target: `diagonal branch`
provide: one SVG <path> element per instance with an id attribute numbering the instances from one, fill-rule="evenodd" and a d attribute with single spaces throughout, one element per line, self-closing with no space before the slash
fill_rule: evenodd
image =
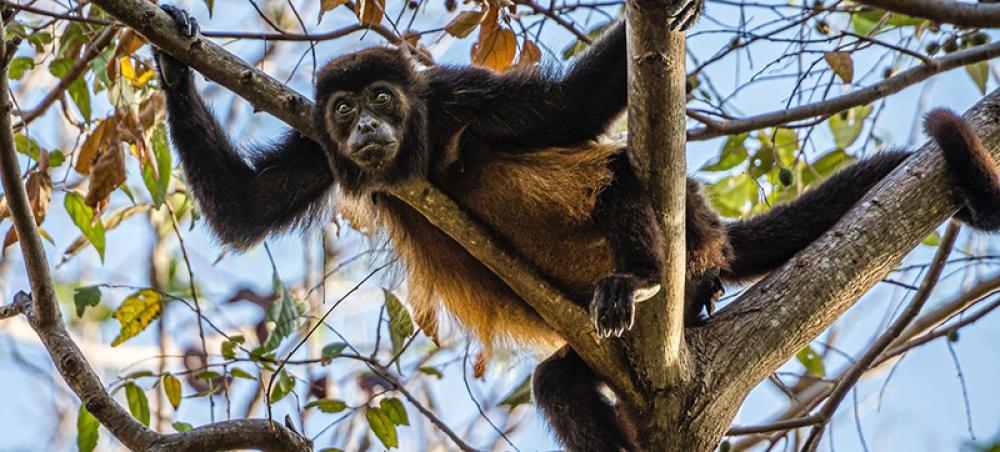
<path id="1" fill-rule="evenodd" d="M 712 369 L 713 377 L 709 385 L 730 396 L 740 398 L 831 324 L 889 272 L 896 263 L 938 224 L 959 209 L 958 199 L 938 147 L 928 142 L 877 186 L 830 231 L 778 270 L 753 287 L 707 325 L 694 331 L 692 337 L 704 353 L 699 354 Z M 985 145 L 995 158 L 1000 157 L 1000 90 L 995 90 L 974 106 L 965 117 L 979 133 Z"/>
<path id="2" fill-rule="evenodd" d="M 610 344 L 599 342 L 590 325 L 586 312 L 501 245 L 486 229 L 475 222 L 452 200 L 425 180 L 412 180 L 393 188 L 392 194 L 412 206 L 486 265 L 538 312 L 546 322 L 565 338 L 590 366 L 603 372 L 610 383 L 622 392 L 624 397 L 637 401 L 641 399 L 621 356 Z M 251 103 L 256 110 L 268 112 L 307 136 L 318 137 L 312 122 L 312 102 L 264 73 L 250 66 L 220 46 L 200 36 L 188 38 L 178 33 L 172 20 L 153 4 L 139 0 L 94 0 L 96 4 L 120 21 L 141 34 L 151 43 L 187 64 L 209 79 L 231 90 Z"/>
<path id="3" fill-rule="evenodd" d="M 983 28 L 991 28 L 1000 27 L 1000 5 L 987 2 L 961 2 L 949 0 L 856 0 L 857 3 L 889 11 L 927 19 L 940 23 L 947 23 L 962 27 Z"/>

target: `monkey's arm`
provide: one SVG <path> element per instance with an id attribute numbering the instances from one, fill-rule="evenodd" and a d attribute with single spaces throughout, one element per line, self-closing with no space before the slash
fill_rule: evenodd
<path id="1" fill-rule="evenodd" d="M 167 102 L 167 121 L 172 141 L 180 156 L 187 183 L 194 193 L 209 223 L 221 240 L 238 248 L 245 248 L 257 242 L 269 233 L 280 231 L 296 224 L 308 221 L 322 212 L 324 196 L 333 185 L 333 178 L 321 146 L 315 142 L 295 132 L 288 133 L 274 144 L 248 149 L 249 162 L 243 158 L 196 92 L 192 72 L 187 66 L 167 54 L 155 51 L 161 81 Z M 178 21 L 178 26 L 197 33 L 196 25 L 183 21 L 190 20 L 182 10 L 163 8 Z"/>
<path id="2" fill-rule="evenodd" d="M 619 336 L 631 327 L 634 321 L 635 303 L 650 298 L 658 292 L 663 270 L 663 238 L 647 193 L 633 172 L 625 151 L 621 150 L 608 162 L 615 178 L 599 196 L 593 215 L 597 227 L 607 239 L 614 263 L 614 274 L 607 276 L 598 282 L 590 308 L 590 312 L 598 333 L 602 337 Z"/>
<path id="3" fill-rule="evenodd" d="M 464 128 L 464 135 L 488 142 L 494 147 L 512 151 L 551 146 L 569 146 L 596 138 L 603 133 L 626 106 L 626 53 L 624 21 L 617 21 L 585 54 L 581 55 L 564 76 L 558 77 L 541 70 L 514 70 L 499 74 L 482 68 L 462 67 L 439 67 L 428 70 L 430 89 L 428 102 L 432 120 L 438 126 L 453 129 Z"/>

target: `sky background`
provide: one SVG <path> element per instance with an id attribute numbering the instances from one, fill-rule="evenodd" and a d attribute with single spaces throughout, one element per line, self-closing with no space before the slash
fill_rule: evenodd
<path id="1" fill-rule="evenodd" d="M 992 314 L 964 331 L 953 347 L 961 365 L 961 380 L 945 341 L 936 341 L 906 355 L 883 390 L 886 373 L 864 380 L 844 403 L 821 446 L 821 450 L 864 451 L 855 421 L 854 399 L 858 402 L 856 413 L 869 450 L 890 451 L 960 450 L 973 434 L 980 439 L 991 439 L 1000 427 L 1000 315 Z M 52 425 L 53 404 L 77 403 L 54 373 L 49 359 L 21 319 L 0 321 L 0 451 L 71 450 L 75 434 L 49 443 L 59 429 L 76 429 L 73 425 Z M 221 249 L 201 222 L 183 233 L 210 317 L 225 326 L 257 321 L 264 313 L 249 303 L 224 305 L 218 301 L 242 286 L 269 291 L 271 270 L 263 247 L 219 258 Z M 134 217 L 109 234 L 104 263 L 91 248 L 64 267 L 54 264 L 76 233 L 59 234 L 55 246 L 45 243 L 57 279 L 148 285 L 145 257 L 152 243 L 148 222 Z M 964 110 L 982 96 L 964 71 L 958 68 L 890 97 L 876 122 L 875 131 L 898 146 L 925 140 L 912 130 L 922 95 L 928 105 Z M 837 351 L 827 361 L 828 374 L 848 362 L 838 353 L 856 355 L 898 307 L 906 293 L 893 285 L 880 284 L 840 320 Z M 494 436 L 464 389 L 462 356 L 437 356 L 434 361 L 446 374 L 442 381 L 430 381 L 438 413 L 449 425 L 472 426 L 471 432 L 458 431 L 474 445 Z M 155 368 L 146 358 L 155 354 L 153 329 L 113 350 L 107 347 L 118 331 L 115 321 L 90 332 L 83 351 L 101 368 L 105 383 L 138 368 Z M 371 281 L 336 310 L 332 323 L 357 347 L 370 346 L 382 301 L 381 287 L 393 284 L 390 280 Z M 267 140 L 285 126 L 266 114 L 254 114 L 246 102 L 208 82 L 201 90 L 218 113 L 233 115 L 233 135 L 243 142 Z M 492 364 L 484 382 L 470 381 L 472 394 L 488 408 L 519 384 L 538 361 L 535 355 L 520 353 L 506 356 Z M 247 1 L 217 0 L 212 18 L 201 1 L 182 1 L 206 30 L 266 31 Z M 728 92 L 785 49 L 781 43 L 755 45 L 752 58 L 728 56 L 706 72 L 719 91 Z M 739 22 L 739 9 L 709 1 L 708 14 L 692 32 L 688 50 L 701 61 L 727 43 L 731 35 L 712 32 Z M 793 85 L 786 79 L 749 86 L 731 101 L 740 113 L 751 114 L 783 108 Z M 747 398 L 734 423 L 757 424 L 785 406 L 787 400 L 772 384 L 764 383 Z M 283 281 L 300 281 L 307 270 L 299 235 L 268 240 Z M 529 424 L 510 437 L 519 450 L 551 450 L 558 447 L 530 406 L 512 413 Z M 972 281 L 997 273 L 996 265 L 983 265 L 973 270 L 951 267 L 927 306 L 950 299 Z M 423 38 L 425 44 L 440 40 L 430 48 L 440 63 L 466 64 L 473 39 L 457 40 L 440 33 Z M 343 39 L 315 44 L 318 64 L 344 53 L 382 43 L 378 35 L 357 33 Z M 296 1 L 311 32 L 321 32 L 357 22 L 355 16 L 343 7 L 329 12 L 316 27 L 317 1 Z M 166 326 L 179 350 L 198 341 L 191 314 L 179 306 L 171 308 Z M 74 141 L 60 131 L 53 111 L 30 127 L 28 133 L 48 148 L 68 148 Z M 300 43 L 284 43 L 262 68 L 282 81 L 308 47 Z M 359 261 L 327 286 L 327 300 L 336 300 L 385 257 Z M 714 176 L 696 171 L 717 154 L 722 142 L 718 139 L 688 145 L 688 173 L 708 181 Z M 18 248 L 8 250 L 9 266 L 2 289 L 4 301 L 27 286 Z M 863 53 L 856 58 L 856 81 L 864 86 L 880 79 L 885 62 L 876 53 Z M 954 253 L 998 254 L 998 239 L 964 231 Z M 417 20 L 417 30 L 439 27 L 449 19 L 441 1 L 433 0 Z M 172 419 L 198 425 L 209 421 L 206 402 L 185 402 Z M 558 53 L 573 38 L 550 22 L 538 41 Z M 310 96 L 312 61 L 309 55 L 288 83 L 301 92 Z M 833 147 L 828 127 L 817 126 L 806 155 L 816 156 Z M 226 48 L 252 62 L 265 51 L 263 41 L 229 43 Z M 338 381 L 349 381 L 358 364 L 342 363 L 319 369 Z M 418 428 L 401 428 L 401 450 L 422 450 Z M 65 213 L 55 208 L 44 225 L 49 230 L 73 229 Z M 346 230 L 340 242 L 347 256 L 367 243 L 355 233 Z M 928 263 L 934 248 L 921 245 L 905 262 Z M 304 430 L 315 436 L 331 419 L 313 415 Z M 573 16 L 584 29 L 608 20 L 598 14 Z M 104 291 L 104 303 L 117 304 L 129 291 Z M 276 418 L 295 408 L 292 397 L 275 405 Z M 318 436 L 317 445 L 344 447 L 327 432 Z M 561 58 L 543 48 L 545 64 L 562 65 Z M 755 8 L 753 20 L 763 22 L 775 16 Z M 919 282 L 918 273 L 894 275 L 898 281 Z M 246 392 L 235 389 L 234 406 L 246 404 Z M 30 106 L 45 90 L 17 99 Z M 875 150 L 856 146 L 849 151 L 857 158 Z M 486 411 L 492 419 L 506 415 L 504 407 Z M 110 450 L 109 434 L 102 430 L 101 450 Z M 781 371 L 801 372 L 801 366 L 793 361 Z M 319 240 L 313 233 L 312 252 L 315 258 Z M 399 0 L 388 0 L 390 11 L 397 11 Z M 120 195 L 110 210 L 125 205 Z M 330 394 L 351 401 L 352 393 Z M 968 403 L 963 399 L 962 380 L 968 392 Z M 411 421 L 420 414 L 408 406 Z M 217 406 L 216 416 L 226 416 L 223 407 Z M 988 90 L 997 86 L 991 77 Z M 405 287 L 397 288 L 405 300 Z M 54 6 L 42 1 L 35 6 Z"/>

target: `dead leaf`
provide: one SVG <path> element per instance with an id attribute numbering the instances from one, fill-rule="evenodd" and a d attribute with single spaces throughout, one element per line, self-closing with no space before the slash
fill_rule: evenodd
<path id="1" fill-rule="evenodd" d="M 77 158 L 75 168 L 78 173 L 86 175 L 90 173 L 93 162 L 106 138 L 113 134 L 113 129 L 115 121 L 115 117 L 113 116 L 100 121 L 83 143 L 77 152 Z"/>
<path id="2" fill-rule="evenodd" d="M 517 66 L 522 67 L 529 67 L 541 62 L 541 52 L 538 46 L 532 41 L 525 39 L 517 62 Z"/>
<path id="3" fill-rule="evenodd" d="M 488 363 L 489 359 L 488 355 L 484 352 L 477 353 L 477 355 L 473 365 L 474 374 L 474 378 L 482 381 L 488 369 Z"/>
<path id="4" fill-rule="evenodd" d="M 357 0 L 355 4 L 355 14 L 359 17 L 359 22 L 363 25 L 376 25 L 380 24 L 384 15 L 385 5 L 385 0 Z"/>
<path id="5" fill-rule="evenodd" d="M 485 35 L 481 32 L 479 40 L 473 48 L 472 53 L 473 64 L 492 69 L 496 71 L 501 71 L 510 66 L 514 59 L 516 51 L 516 38 L 512 30 L 506 29 L 497 29 Z"/>
<path id="6" fill-rule="evenodd" d="M 458 38 L 465 38 L 481 24 L 486 17 L 489 8 L 485 8 L 478 11 L 464 11 L 459 14 L 445 27 L 445 31 L 451 35 Z"/>
<path id="7" fill-rule="evenodd" d="M 99 204 L 106 200 L 113 191 L 126 180 L 126 173 L 124 153 L 120 145 L 108 147 L 97 159 L 93 166 L 88 191 L 85 198 L 85 204 L 99 211 L 103 211 L 103 207 L 98 209 Z"/>
<path id="8" fill-rule="evenodd" d="M 49 209 L 53 184 L 50 176 L 47 172 L 37 171 L 32 171 L 29 175 L 26 181 L 26 190 L 35 221 L 37 225 L 41 224 L 46 216 Z"/>
<path id="9" fill-rule="evenodd" d="M 140 102 L 138 115 L 139 123 L 144 133 L 150 132 L 157 124 L 163 120 L 165 109 L 165 98 L 162 91 L 156 91 Z"/>
<path id="10" fill-rule="evenodd" d="M 853 61 L 850 54 L 848 52 L 838 51 L 836 52 L 828 52 L 824 53 L 824 58 L 833 71 L 846 83 L 850 84 L 853 80 Z"/>
<path id="11" fill-rule="evenodd" d="M 350 2 L 347 0 L 322 0 L 320 4 L 321 7 L 319 13 L 317 20 L 317 25 L 322 21 L 323 16 L 326 12 L 330 11 L 339 6 L 348 4 Z"/>

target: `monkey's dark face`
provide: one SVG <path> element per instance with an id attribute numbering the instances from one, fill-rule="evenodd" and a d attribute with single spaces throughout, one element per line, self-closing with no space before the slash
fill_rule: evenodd
<path id="1" fill-rule="evenodd" d="M 340 91 L 332 95 L 327 105 L 326 119 L 328 128 L 334 135 L 340 150 L 349 159 L 365 172 L 377 174 L 390 167 L 399 153 L 402 137 L 400 132 L 405 130 L 407 113 L 405 100 L 399 88 L 388 82 L 379 81 L 368 86 L 359 92 Z"/>
<path id="2" fill-rule="evenodd" d="M 413 70 L 409 58 L 392 48 L 374 48 L 341 57 L 328 64 L 319 74 L 317 88 L 316 128 L 322 132 L 322 139 L 328 158 L 341 186 L 351 193 L 376 188 L 409 176 L 422 175 L 426 172 L 428 155 L 427 142 L 426 109 L 423 98 L 426 83 Z"/>

